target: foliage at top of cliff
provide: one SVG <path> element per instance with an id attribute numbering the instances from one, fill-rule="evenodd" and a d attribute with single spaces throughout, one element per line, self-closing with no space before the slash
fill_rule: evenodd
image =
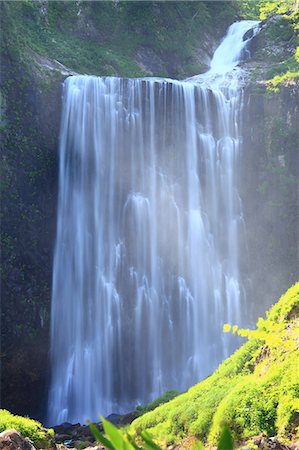
<path id="1" fill-rule="evenodd" d="M 298 35 L 299 27 L 299 3 L 295 0 L 260 0 L 258 3 L 259 17 L 262 22 L 262 30 L 258 36 L 255 50 L 252 61 L 248 64 L 253 66 L 255 73 L 253 79 L 262 80 L 269 91 L 277 91 L 280 86 L 289 86 L 295 84 L 299 77 L 299 39 Z M 244 3 L 244 10 L 245 14 L 252 15 L 257 10 L 257 4 L 253 5 L 251 1 Z"/>
<path id="2" fill-rule="evenodd" d="M 298 29 L 298 11 L 295 0 L 194 1 L 166 2 L 142 1 L 101 2 L 24 0 L 19 2 L 1 1 L 2 17 L 1 52 L 13 58 L 20 59 L 36 67 L 43 67 L 53 71 L 61 69 L 60 63 L 74 72 L 106 76 L 115 75 L 127 77 L 150 76 L 167 76 L 182 78 L 206 71 L 212 54 L 228 26 L 235 21 L 245 18 L 267 20 L 267 24 L 261 38 L 255 63 L 265 62 L 269 65 L 265 79 L 271 79 L 274 87 L 298 72 L 298 58 L 295 54 L 296 36 Z M 284 80 L 272 78 L 284 75 Z M 278 16 L 279 20 L 271 20 Z"/>
<path id="3" fill-rule="evenodd" d="M 100 75 L 139 76 L 150 75 L 173 76 L 180 77 L 204 71 L 217 41 L 222 37 L 227 27 L 238 17 L 239 9 L 238 2 L 221 1 L 167 2 L 144 1 L 140 2 L 128 1 L 117 2 L 43 1 L 24 0 L 19 2 L 1 2 L 3 20 L 2 29 L 3 51 L 22 58 L 36 60 L 35 54 L 60 62 L 75 72 Z"/>
<path id="4" fill-rule="evenodd" d="M 208 444 L 216 444 L 223 423 L 227 425 L 232 432 L 236 443 L 263 432 L 270 436 L 277 435 L 286 442 L 294 438 L 299 432 L 299 381 L 298 377 L 299 347 L 298 327 L 299 323 L 299 282 L 286 292 L 267 314 L 267 319 L 259 319 L 256 330 L 239 330 L 239 334 L 250 339 L 229 358 L 223 362 L 211 376 L 169 402 L 135 420 L 131 426 L 131 431 L 137 435 L 147 430 L 161 444 L 177 443 L 192 436 Z M 235 325 L 232 329 L 236 334 L 238 330 Z"/>

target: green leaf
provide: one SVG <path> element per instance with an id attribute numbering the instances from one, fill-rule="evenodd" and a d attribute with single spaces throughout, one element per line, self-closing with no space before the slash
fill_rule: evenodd
<path id="1" fill-rule="evenodd" d="M 143 431 L 140 436 L 143 440 L 145 444 L 145 450 L 162 450 L 152 439 L 149 433 L 145 431 Z"/>
<path id="2" fill-rule="evenodd" d="M 128 433 L 127 434 L 127 438 L 130 443 L 134 448 L 136 450 L 140 450 L 140 448 L 135 442 L 132 436 Z"/>
<path id="3" fill-rule="evenodd" d="M 109 438 L 115 449 L 115 450 L 119 450 L 123 449 L 124 438 L 121 433 L 115 426 L 105 419 L 106 418 L 101 417 L 101 421 L 102 421 L 105 433 Z"/>
<path id="4" fill-rule="evenodd" d="M 109 438 L 115 450 L 135 450 L 135 448 L 128 440 L 115 426 L 105 419 L 106 418 L 101 417 L 101 420 L 103 424 L 105 433 Z"/>
<path id="5" fill-rule="evenodd" d="M 107 439 L 106 439 L 96 426 L 96 425 L 89 421 L 87 421 L 87 422 L 92 433 L 96 441 L 102 443 L 107 449 L 112 450 L 116 450 L 112 443 Z"/>
<path id="6" fill-rule="evenodd" d="M 233 442 L 231 434 L 227 426 L 225 426 L 222 430 L 221 434 L 220 435 L 218 443 L 217 450 L 233 450 Z"/>
<path id="7" fill-rule="evenodd" d="M 125 450 L 133 450 L 137 449 L 140 450 L 140 448 L 136 446 L 133 446 L 132 443 L 131 443 L 124 438 L 123 442 L 123 446 L 122 449 Z"/>

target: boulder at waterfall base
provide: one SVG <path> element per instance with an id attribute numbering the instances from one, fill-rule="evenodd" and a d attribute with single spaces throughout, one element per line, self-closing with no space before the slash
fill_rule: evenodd
<path id="1" fill-rule="evenodd" d="M 51 429 L 47 429 L 42 426 L 42 424 L 35 420 L 25 417 L 17 416 L 12 414 L 6 410 L 0 409 L 0 433 L 9 430 L 13 429 L 17 432 L 21 434 L 24 438 L 28 438 L 33 444 L 36 448 L 52 448 L 54 445 L 53 436 L 54 438 L 54 431 Z M 6 439 L 7 435 L 5 433 L 4 438 Z"/>
<path id="2" fill-rule="evenodd" d="M 35 450 L 35 448 L 32 444 L 30 440 L 28 438 L 24 438 L 18 431 L 14 429 L 10 429 L 10 430 L 3 431 L 0 435 L 0 450 Z"/>

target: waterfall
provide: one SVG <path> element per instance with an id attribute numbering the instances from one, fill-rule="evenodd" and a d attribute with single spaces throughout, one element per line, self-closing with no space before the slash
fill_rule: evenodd
<path id="1" fill-rule="evenodd" d="M 239 272 L 239 250 L 243 224 L 242 206 L 238 191 L 238 163 L 241 145 L 240 122 L 244 73 L 236 65 L 245 56 L 248 41 L 243 40 L 244 33 L 257 26 L 257 22 L 243 21 L 232 25 L 213 57 L 210 71 L 182 82 L 160 78 L 128 79 L 110 77 L 72 76 L 65 81 L 63 115 L 61 127 L 58 218 L 53 277 L 51 336 L 51 355 L 52 373 L 49 397 L 49 423 L 76 422 L 115 412 L 125 412 L 156 397 L 168 389 L 184 390 L 212 372 L 223 358 L 229 355 L 236 345 L 222 333 L 223 322 L 240 323 L 245 298 Z"/>

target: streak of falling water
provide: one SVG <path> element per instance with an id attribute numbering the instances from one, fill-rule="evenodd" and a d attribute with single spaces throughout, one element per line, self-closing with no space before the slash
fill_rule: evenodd
<path id="1" fill-rule="evenodd" d="M 51 336 L 52 376 L 49 397 L 49 423 L 74 422 L 90 419 L 116 411 L 123 412 L 145 403 L 169 389 L 184 390 L 210 373 L 233 348 L 229 340 L 222 337 L 222 323 L 239 323 L 243 298 L 239 269 L 240 226 L 242 215 L 236 180 L 240 147 L 240 115 L 242 107 L 242 87 L 243 71 L 235 67 L 247 51 L 243 35 L 258 23 L 246 21 L 233 24 L 214 55 L 209 72 L 182 82 L 160 79 L 130 79 L 77 76 L 68 78 L 64 85 L 64 103 L 61 129 L 58 222 L 54 262 Z"/>

